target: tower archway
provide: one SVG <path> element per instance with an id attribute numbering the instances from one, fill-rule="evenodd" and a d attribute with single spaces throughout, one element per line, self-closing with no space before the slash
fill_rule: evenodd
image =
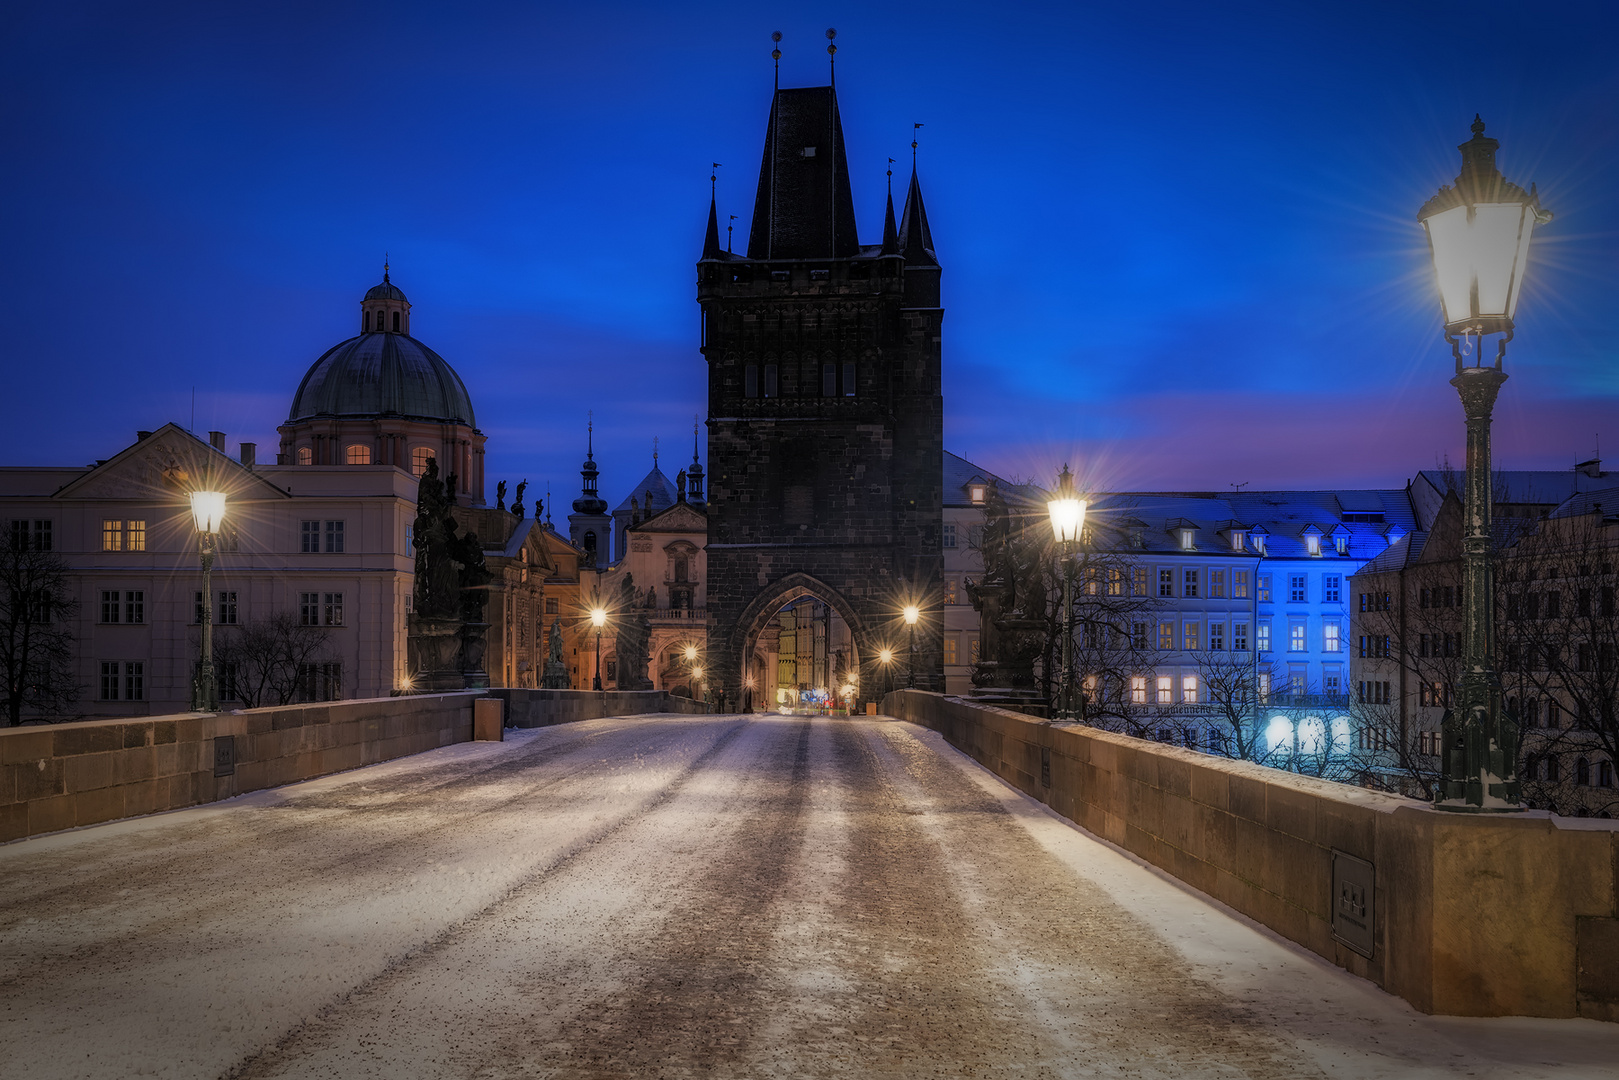
<path id="1" fill-rule="evenodd" d="M 880 648 L 867 621 L 843 593 L 808 573 L 794 572 L 774 581 L 753 597 L 724 643 L 725 670 L 735 674 L 734 694 L 727 704 L 742 711 L 765 711 L 784 703 L 799 704 L 804 691 L 839 694 L 844 683 L 855 685 L 855 702 L 880 699 L 882 687 L 869 681 Z M 793 659 L 788 660 L 780 648 L 784 625 L 794 639 Z M 783 673 L 789 663 L 799 667 L 790 677 Z M 824 606 L 825 624 L 816 625 L 822 613 L 812 609 Z"/>

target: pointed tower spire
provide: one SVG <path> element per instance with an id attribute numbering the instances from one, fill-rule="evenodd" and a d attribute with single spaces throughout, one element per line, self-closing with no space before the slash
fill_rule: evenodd
<path id="1" fill-rule="evenodd" d="M 721 253 L 718 240 L 717 207 L 714 196 L 711 192 L 711 201 L 710 210 L 701 260 L 717 259 Z"/>
<path id="2" fill-rule="evenodd" d="M 913 137 L 913 171 L 899 229 L 900 250 L 905 256 L 907 264 L 937 265 L 918 176 L 916 161 L 917 140 Z M 922 125 L 918 123 L 913 126 L 918 130 Z"/>
<path id="3" fill-rule="evenodd" d="M 881 255 L 890 256 L 899 254 L 898 237 L 892 198 L 892 165 L 896 160 L 889 157 L 887 175 L 887 201 Z"/>
<path id="4" fill-rule="evenodd" d="M 704 471 L 700 461 L 700 417 L 694 413 L 694 455 L 692 464 L 686 471 L 688 494 L 687 501 L 696 504 L 704 503 L 703 485 Z"/>

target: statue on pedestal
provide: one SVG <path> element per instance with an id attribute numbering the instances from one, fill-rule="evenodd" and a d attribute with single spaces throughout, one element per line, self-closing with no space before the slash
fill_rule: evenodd
<path id="1" fill-rule="evenodd" d="M 552 620 L 549 636 L 549 648 L 542 678 L 542 688 L 553 689 L 570 689 L 570 676 L 563 657 L 564 647 L 560 619 Z"/>

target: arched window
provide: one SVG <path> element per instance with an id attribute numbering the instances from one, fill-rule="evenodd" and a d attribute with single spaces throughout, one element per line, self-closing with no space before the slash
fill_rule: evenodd
<path id="1" fill-rule="evenodd" d="M 597 548 L 597 540 L 596 533 L 592 530 L 587 530 L 583 537 L 583 543 L 584 549 L 588 552 L 594 552 Z"/>
<path id="2" fill-rule="evenodd" d="M 428 461 L 435 459 L 435 453 L 432 448 L 419 446 L 411 449 L 412 474 L 419 477 L 426 473 Z"/>
<path id="3" fill-rule="evenodd" d="M 682 583 L 688 581 L 688 560 L 686 555 L 682 554 L 674 557 L 674 581 Z"/>
<path id="4" fill-rule="evenodd" d="M 1612 761 L 1605 760 L 1598 763 L 1598 786 L 1605 788 L 1610 788 L 1614 786 L 1614 770 Z"/>
<path id="5" fill-rule="evenodd" d="M 304 466 L 312 465 L 313 461 L 313 455 L 312 448 L 306 446 L 297 448 L 297 465 Z"/>
<path id="6" fill-rule="evenodd" d="M 1575 767 L 1575 783 L 1580 786 L 1589 786 L 1590 782 L 1590 768 L 1588 760 L 1583 757 L 1577 759 Z"/>
<path id="7" fill-rule="evenodd" d="M 1560 779 L 1560 762 L 1559 758 L 1553 755 L 1548 755 L 1545 760 L 1545 780 L 1549 782 L 1558 782 Z"/>
<path id="8" fill-rule="evenodd" d="M 399 332 L 401 323 L 401 312 L 395 310 L 393 314 L 392 322 L 393 324 L 392 328 L 394 332 Z"/>
<path id="9" fill-rule="evenodd" d="M 371 447 L 359 444 L 346 447 L 346 460 L 349 465 L 371 465 L 372 458 Z"/>
<path id="10" fill-rule="evenodd" d="M 1534 780 L 1538 778 L 1539 766 L 1539 759 L 1533 755 L 1529 755 L 1524 760 L 1523 766 L 1520 775 L 1520 779 L 1530 780 Z"/>

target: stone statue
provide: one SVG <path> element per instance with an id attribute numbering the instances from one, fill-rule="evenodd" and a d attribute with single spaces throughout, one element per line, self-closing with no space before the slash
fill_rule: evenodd
<path id="1" fill-rule="evenodd" d="M 497 509 L 503 511 L 506 509 L 505 502 L 505 497 L 507 485 L 506 481 L 502 480 L 497 483 Z"/>
<path id="2" fill-rule="evenodd" d="M 1038 705 L 1034 667 L 1045 640 L 1046 597 L 1041 570 L 1042 550 L 1037 538 L 1027 530 L 1016 527 L 998 486 L 991 480 L 986 493 L 984 527 L 979 549 L 985 570 L 980 580 L 963 582 L 973 606 L 980 614 L 980 658 L 973 666 L 974 695 L 987 695 L 1002 704 L 1021 706 Z"/>
<path id="3" fill-rule="evenodd" d="M 982 537 L 979 548 L 984 571 L 979 580 L 965 579 L 964 586 L 971 603 L 981 615 L 980 660 L 999 660 L 1001 630 L 997 624 L 1012 610 L 1016 597 L 1015 566 L 1011 550 L 1011 534 L 1008 509 L 995 481 L 990 479 L 987 486 Z"/>
<path id="4" fill-rule="evenodd" d="M 617 670 L 617 689 L 622 690 L 648 690 L 653 686 L 647 676 L 648 662 L 648 646 L 651 630 L 643 600 L 633 581 L 633 574 L 626 573 L 619 590 L 616 642 Z"/>
<path id="5" fill-rule="evenodd" d="M 541 684 L 544 689 L 570 689 L 569 673 L 563 658 L 563 638 L 560 619 L 553 619 L 550 630 L 548 657 L 545 665 Z"/>
<path id="6" fill-rule="evenodd" d="M 528 482 L 525 478 L 517 484 L 510 512 L 520 519 L 525 516 L 523 501 Z M 538 510 L 535 515 L 538 517 Z"/>
<path id="7" fill-rule="evenodd" d="M 435 458 L 429 458 L 419 485 L 418 513 L 414 523 L 415 570 L 414 601 L 415 615 L 424 618 L 454 618 L 458 616 L 460 583 L 453 552 L 455 525 L 443 484 L 440 480 Z"/>
<path id="8" fill-rule="evenodd" d="M 486 564 L 480 539 L 470 529 L 455 541 L 453 552 L 457 565 L 460 587 L 460 636 L 462 645 L 461 668 L 464 686 L 471 689 L 488 686 L 488 677 L 483 668 L 483 659 L 487 647 L 485 613 L 489 584 L 493 577 Z"/>

